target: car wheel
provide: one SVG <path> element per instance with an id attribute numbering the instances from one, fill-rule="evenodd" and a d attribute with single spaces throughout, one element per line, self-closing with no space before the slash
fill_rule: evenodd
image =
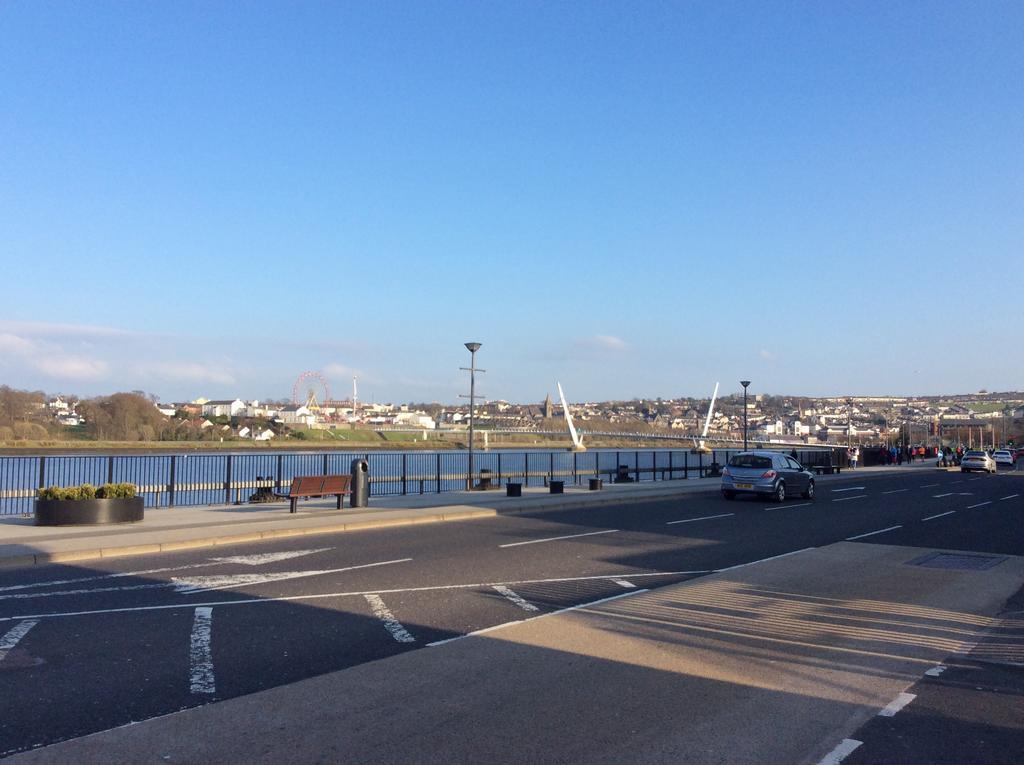
<path id="1" fill-rule="evenodd" d="M 733 491 L 723 491 L 722 493 L 724 498 L 727 500 L 734 500 L 736 497 L 736 493 Z"/>
<path id="2" fill-rule="evenodd" d="M 785 483 L 780 481 L 775 489 L 773 496 L 774 500 L 780 503 L 785 501 L 786 498 Z"/>
<path id="3" fill-rule="evenodd" d="M 814 481 L 813 480 L 809 482 L 807 490 L 802 494 L 802 498 L 813 500 L 814 497 L 815 487 Z"/>

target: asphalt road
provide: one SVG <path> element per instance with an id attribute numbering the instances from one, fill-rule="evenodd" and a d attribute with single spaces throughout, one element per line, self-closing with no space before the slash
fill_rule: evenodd
<path id="1" fill-rule="evenodd" d="M 249 693 L 390 656 L 492 626 L 620 594 L 636 587 L 654 588 L 742 564 L 843 540 L 1024 556 L 1024 469 L 992 476 L 942 472 L 924 466 L 909 473 L 875 476 L 849 474 L 821 485 L 813 502 L 798 499 L 778 505 L 755 499 L 725 500 L 714 492 L 687 495 L 677 500 L 615 505 L 455 523 L 404 527 L 198 551 L 0 572 L 0 671 L 5 691 L 0 756 L 179 710 Z M 864 737 L 898 734 L 872 728 Z"/>

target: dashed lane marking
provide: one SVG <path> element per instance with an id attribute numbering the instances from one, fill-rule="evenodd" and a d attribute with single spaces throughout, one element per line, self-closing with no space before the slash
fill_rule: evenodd
<path id="1" fill-rule="evenodd" d="M 535 612 L 540 611 L 538 607 L 527 601 L 514 591 L 506 586 L 500 585 L 494 585 L 493 589 L 517 606 L 522 609 L 529 612 Z"/>
<path id="2" fill-rule="evenodd" d="M 255 585 L 287 580 L 332 574 L 399 563 L 410 562 L 412 558 L 408 558 L 323 570 L 281 572 L 262 574 L 247 574 L 192 577 L 174 577 L 169 585 L 174 587 L 179 593 L 188 594 L 225 589 L 238 586 Z"/>
<path id="3" fill-rule="evenodd" d="M 667 522 L 666 525 L 672 525 L 692 522 L 734 516 L 736 513 L 724 513 L 726 514 L 713 515 Z"/>
<path id="4" fill-rule="evenodd" d="M 818 765 L 839 765 L 848 755 L 861 746 L 863 742 L 852 739 L 844 739 L 827 755 L 820 761 Z"/>
<path id="5" fill-rule="evenodd" d="M 842 502 L 854 500 L 858 499 L 867 498 L 868 495 L 857 495 L 853 496 L 833 499 L 830 501 L 835 502 Z"/>
<path id="6" fill-rule="evenodd" d="M 979 507 L 980 507 L 991 504 L 991 501 L 986 501 L 984 502 L 978 503 L 967 507 L 967 509 L 973 509 Z"/>
<path id="7" fill-rule="evenodd" d="M 648 592 L 648 589 L 636 589 L 636 590 L 565 608 L 516 621 L 508 622 L 474 631 L 458 636 L 428 643 L 426 647 L 436 647 L 460 640 L 485 634 L 509 627 L 570 612 L 587 608 L 628 597 Z"/>
<path id="8" fill-rule="evenodd" d="M 935 487 L 941 485 L 938 483 L 934 483 L 930 484 L 924 485 L 918 487 L 922 489 Z"/>
<path id="9" fill-rule="evenodd" d="M 883 495 L 886 495 L 895 493 L 899 493 L 909 491 L 909 489 L 905 488 L 901 488 L 903 489 L 898 489 L 886 491 L 882 492 Z"/>
<path id="10" fill-rule="evenodd" d="M 902 692 L 897 697 L 878 713 L 878 716 L 887 717 L 893 717 L 902 709 L 916 698 L 915 694 Z"/>
<path id="11" fill-rule="evenodd" d="M 17 644 L 39 621 L 34 620 L 25 620 L 16 625 L 0 638 L 0 661 L 3 661 L 6 656 Z"/>
<path id="12" fill-rule="evenodd" d="M 922 517 L 922 521 L 928 521 L 956 513 L 955 509 L 953 511 L 949 511 L 923 518 Z"/>
<path id="13" fill-rule="evenodd" d="M 838 489 L 832 489 L 831 492 L 834 493 L 839 493 L 853 491 L 861 491 L 865 490 L 866 486 L 857 486 L 855 487 L 850 487 Z"/>
<path id="14" fill-rule="evenodd" d="M 631 582 L 627 580 L 621 579 L 612 579 L 611 581 L 620 586 L 624 588 L 629 589 L 636 588 L 636 585 Z"/>
<path id="15" fill-rule="evenodd" d="M 319 548 L 314 549 L 260 554 L 210 558 L 210 560 L 222 563 L 234 563 L 251 566 L 255 566 L 309 555 L 332 550 L 334 548 Z"/>
<path id="16" fill-rule="evenodd" d="M 779 505 L 767 506 L 763 508 L 765 511 L 774 510 L 791 509 L 801 507 L 810 506 L 814 503 L 808 502 L 804 503 L 795 504 L 787 505 Z"/>
<path id="17" fill-rule="evenodd" d="M 415 639 L 394 616 L 384 603 L 379 594 L 366 594 L 364 597 L 370 605 L 374 615 L 378 617 L 383 622 L 385 627 L 396 641 L 402 643 L 410 643 L 415 642 Z"/>
<path id="18" fill-rule="evenodd" d="M 1002 498 L 1001 497 L 999 501 L 1003 501 L 1008 500 L 1019 497 L 1021 495 L 1017 494 L 1013 494 Z"/>
<path id="19" fill-rule="evenodd" d="M 933 498 L 942 498 L 946 497 L 951 496 L 953 495 L 953 491 L 948 493 L 944 493 L 936 495 L 933 495 Z"/>
<path id="20" fill-rule="evenodd" d="M 846 541 L 851 541 L 872 536 L 901 528 L 902 528 L 902 525 L 897 525 L 891 527 L 846 538 Z"/>
<path id="21" fill-rule="evenodd" d="M 212 653 L 212 607 L 205 606 L 195 608 L 190 645 L 190 692 L 194 694 L 215 694 L 215 682 Z"/>
<path id="22" fill-rule="evenodd" d="M 168 610 L 189 609 L 200 606 L 266 605 L 276 603 L 346 597 L 364 597 L 369 594 L 397 594 L 451 590 L 477 590 L 498 584 L 521 585 L 610 580 L 615 581 L 623 574 L 590 576 L 508 581 L 504 582 L 489 582 L 371 590 L 367 591 L 347 591 L 275 597 L 266 597 L 184 604 L 167 604 L 32 614 L 0 617 L 0 623 L 30 619 L 37 619 Z M 713 569 L 630 574 L 631 579 L 682 576 L 696 576 L 713 573 Z"/>
<path id="23" fill-rule="evenodd" d="M 505 548 L 555 541 L 612 533 L 616 533 L 620 530 L 612 529 L 593 532 L 539 539 L 513 543 L 509 543 L 497 546 L 500 548 Z"/>

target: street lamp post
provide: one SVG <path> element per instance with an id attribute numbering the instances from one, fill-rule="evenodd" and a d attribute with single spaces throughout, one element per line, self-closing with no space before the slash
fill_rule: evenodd
<path id="1" fill-rule="evenodd" d="M 748 425 L 747 402 L 747 389 L 751 381 L 747 380 L 741 380 L 740 382 L 744 390 L 744 416 L 743 435 L 744 451 L 746 451 L 748 446 Z"/>
<path id="2" fill-rule="evenodd" d="M 852 447 L 852 409 L 853 401 L 852 397 L 847 399 L 847 410 L 848 420 L 847 424 L 848 440 L 848 449 Z"/>
<path id="3" fill-rule="evenodd" d="M 461 368 L 465 371 L 470 371 L 470 385 L 469 438 L 468 466 L 467 485 L 467 489 L 471 490 L 473 486 L 472 482 L 474 473 L 474 415 L 475 393 L 475 374 L 477 370 L 475 366 L 475 353 L 481 347 L 481 343 L 477 342 L 466 342 L 465 347 L 471 352 L 471 365 L 469 369 Z M 485 370 L 478 370 L 482 372 Z"/>

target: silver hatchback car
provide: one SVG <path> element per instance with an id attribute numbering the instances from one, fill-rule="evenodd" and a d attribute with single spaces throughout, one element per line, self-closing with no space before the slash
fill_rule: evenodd
<path id="1" fill-rule="evenodd" d="M 794 459 L 782 453 L 769 451 L 748 451 L 734 455 L 722 473 L 721 492 L 726 499 L 731 500 L 741 493 L 756 494 L 781 502 L 791 495 L 799 495 L 806 499 L 813 499 L 815 490 L 814 475 Z"/>
<path id="2" fill-rule="evenodd" d="M 961 472 L 970 472 L 978 470 L 993 474 L 997 472 L 997 464 L 985 451 L 973 450 L 965 453 L 961 461 Z"/>

